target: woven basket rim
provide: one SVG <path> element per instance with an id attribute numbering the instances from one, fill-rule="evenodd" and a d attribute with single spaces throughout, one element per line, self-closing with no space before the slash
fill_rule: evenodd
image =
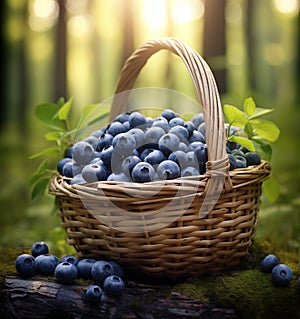
<path id="1" fill-rule="evenodd" d="M 184 177 L 180 177 L 175 179 L 160 181 L 154 181 L 145 183 L 114 181 L 101 181 L 89 183 L 70 184 L 71 178 L 66 177 L 57 173 L 52 176 L 49 188 L 49 193 L 55 195 L 62 195 L 65 193 L 76 193 L 77 189 L 84 190 L 101 188 L 110 189 L 110 188 L 115 189 L 120 186 L 142 191 L 163 185 L 165 186 L 172 185 L 192 184 L 199 183 L 205 184 L 209 176 L 203 175 Z M 237 181 L 233 184 L 232 189 L 234 189 L 258 181 L 263 181 L 271 176 L 271 166 L 268 161 L 262 160 L 260 164 L 246 167 L 247 168 L 239 168 L 229 171 L 230 179 Z M 238 181 L 240 180 L 244 181 L 241 183 Z M 255 180 L 252 176 L 256 176 Z M 227 190 L 224 189 L 223 192 Z"/>

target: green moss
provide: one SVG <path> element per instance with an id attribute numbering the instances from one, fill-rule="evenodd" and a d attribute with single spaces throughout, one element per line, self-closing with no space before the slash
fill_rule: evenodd
<path id="1" fill-rule="evenodd" d="M 220 307 L 235 308 L 242 319 L 255 319 L 266 318 L 270 319 L 285 318 L 300 318 L 300 288 L 297 283 L 297 279 L 300 274 L 300 259 L 294 253 L 281 251 L 274 244 L 267 242 L 256 243 L 251 250 L 249 258 L 243 263 L 239 269 L 229 273 L 192 278 L 185 283 L 175 286 L 174 290 L 204 302 L 212 303 Z M 269 253 L 275 253 L 279 258 L 280 262 L 289 265 L 294 273 L 294 278 L 288 287 L 276 287 L 273 282 L 270 274 L 263 273 L 260 269 L 260 263 L 264 256 Z"/>

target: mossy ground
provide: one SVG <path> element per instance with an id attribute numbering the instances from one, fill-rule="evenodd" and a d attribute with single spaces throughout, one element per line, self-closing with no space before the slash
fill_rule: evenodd
<path id="1" fill-rule="evenodd" d="M 295 319 L 300 319 L 300 287 L 298 286 L 297 279 L 300 275 L 300 258 L 293 253 L 281 251 L 277 248 L 266 242 L 256 242 L 251 250 L 250 257 L 237 270 L 227 273 L 191 278 L 185 283 L 180 284 L 174 287 L 174 290 L 207 303 L 212 303 L 219 307 L 236 308 L 240 317 L 244 319 L 259 319 L 263 318 L 274 319 L 284 318 Z M 288 287 L 279 287 L 274 285 L 271 274 L 263 273 L 260 269 L 260 262 L 264 256 L 269 253 L 274 253 L 279 257 L 280 263 L 284 263 L 291 267 L 294 274 L 294 278 Z"/>
<path id="2" fill-rule="evenodd" d="M 298 286 L 297 279 L 300 275 L 300 258 L 296 253 L 284 251 L 269 242 L 256 241 L 251 250 L 249 257 L 239 268 L 230 272 L 190 278 L 186 282 L 175 285 L 171 290 L 178 292 L 206 303 L 214 304 L 218 307 L 233 308 L 237 310 L 241 319 L 280 319 L 284 318 L 295 319 L 300 319 L 300 287 Z M 264 256 L 269 253 L 273 253 L 277 255 L 281 263 L 285 263 L 293 269 L 294 278 L 288 287 L 278 287 L 274 285 L 270 274 L 263 273 L 260 269 L 260 263 Z M 0 248 L 0 298 L 4 276 L 16 274 L 14 263 L 17 256 L 22 253 L 28 253 L 28 251 L 20 249 L 6 249 Z"/>

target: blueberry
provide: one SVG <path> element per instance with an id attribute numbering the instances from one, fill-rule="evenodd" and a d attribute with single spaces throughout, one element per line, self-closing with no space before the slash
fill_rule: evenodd
<path id="1" fill-rule="evenodd" d="M 138 148 L 144 144 L 144 141 L 145 135 L 144 131 L 139 128 L 133 128 L 129 130 L 128 133 L 129 134 L 133 136 L 135 140 L 136 144 L 136 148 Z"/>
<path id="2" fill-rule="evenodd" d="M 154 121 L 154 119 L 150 117 L 146 117 L 146 122 L 144 126 L 142 127 L 145 129 L 150 128 L 152 125 Z"/>
<path id="3" fill-rule="evenodd" d="M 73 150 L 73 146 L 72 146 L 68 148 L 67 148 L 64 154 L 64 157 L 67 158 L 71 158 L 72 160 Z"/>
<path id="4" fill-rule="evenodd" d="M 180 168 L 182 168 L 189 164 L 188 163 L 188 162 L 186 153 L 180 150 L 176 150 L 169 155 L 168 159 L 173 161 L 178 164 Z"/>
<path id="5" fill-rule="evenodd" d="M 236 168 L 246 168 L 247 166 L 247 161 L 245 157 L 246 156 L 238 155 L 234 155 L 234 156 L 236 159 Z"/>
<path id="6" fill-rule="evenodd" d="M 106 167 L 110 168 L 111 166 L 112 157 L 113 151 L 114 150 L 112 145 L 107 145 L 109 146 L 104 147 L 102 151 L 101 152 L 100 159 L 102 160 Z"/>
<path id="7" fill-rule="evenodd" d="M 198 169 L 199 169 L 199 164 L 195 155 L 194 151 L 190 151 L 186 153 L 187 161 L 187 165 L 190 166 L 194 167 Z"/>
<path id="8" fill-rule="evenodd" d="M 195 155 L 199 163 L 201 162 L 203 163 L 207 162 L 208 158 L 207 149 L 207 145 L 201 143 L 196 146 L 194 150 Z"/>
<path id="9" fill-rule="evenodd" d="M 77 184 L 84 183 L 86 182 L 82 176 L 82 175 L 81 173 L 73 177 L 70 183 L 72 185 Z"/>
<path id="10" fill-rule="evenodd" d="M 255 152 L 249 152 L 245 154 L 246 159 L 247 161 L 247 165 L 250 166 L 255 165 L 259 165 L 261 163 L 261 159 L 259 155 Z"/>
<path id="11" fill-rule="evenodd" d="M 235 157 L 231 154 L 228 154 L 229 161 L 230 167 L 230 168 L 228 169 L 233 170 L 236 168 L 236 161 Z"/>
<path id="12" fill-rule="evenodd" d="M 188 140 L 190 142 L 188 143 L 199 142 L 206 143 L 205 141 L 205 137 L 199 132 L 200 131 L 194 130 L 190 136 Z"/>
<path id="13" fill-rule="evenodd" d="M 203 113 L 198 113 L 200 114 L 197 114 L 193 117 L 191 121 L 195 127 L 199 127 L 200 124 L 204 123 L 204 118 Z"/>
<path id="14" fill-rule="evenodd" d="M 58 264 L 55 269 L 54 276 L 56 277 L 57 281 L 63 284 L 71 284 L 74 282 L 78 275 L 78 271 L 76 266 L 72 263 L 68 262 L 62 262 Z"/>
<path id="15" fill-rule="evenodd" d="M 103 181 L 107 179 L 108 173 L 107 169 L 104 164 L 89 164 L 84 167 L 82 171 L 82 176 L 85 181 L 90 183 L 91 182 Z"/>
<path id="16" fill-rule="evenodd" d="M 190 166 L 186 167 L 181 171 L 181 177 L 198 176 L 200 173 L 198 169 L 194 167 Z"/>
<path id="17" fill-rule="evenodd" d="M 173 161 L 169 160 L 165 160 L 158 165 L 157 170 L 158 177 L 162 180 L 168 179 L 172 179 L 180 177 L 180 169 L 178 165 Z"/>
<path id="18" fill-rule="evenodd" d="M 62 176 L 63 172 L 63 169 L 64 165 L 68 162 L 72 162 L 72 158 L 66 157 L 62 159 L 58 162 L 57 166 L 57 170 Z"/>
<path id="19" fill-rule="evenodd" d="M 127 112 L 117 115 L 113 121 L 113 122 L 117 121 L 118 122 L 123 123 L 129 120 L 130 112 Z"/>
<path id="20" fill-rule="evenodd" d="M 168 121 L 163 117 L 159 117 L 155 119 L 154 120 L 152 124 L 152 127 L 159 127 L 163 129 L 166 134 L 169 131 L 170 127 Z"/>
<path id="21" fill-rule="evenodd" d="M 272 254 L 268 254 L 261 262 L 261 268 L 263 272 L 270 273 L 272 272 L 272 270 L 279 262 L 278 258 L 274 255 Z"/>
<path id="22" fill-rule="evenodd" d="M 152 165 L 152 166 L 157 165 L 166 159 L 164 154 L 159 150 L 155 150 L 155 149 L 147 155 L 144 159 L 144 161 Z"/>
<path id="23" fill-rule="evenodd" d="M 55 256 L 50 254 L 44 254 L 36 257 L 37 268 L 36 273 L 42 275 L 46 276 L 50 276 L 54 274 L 54 271 L 56 267 L 59 263 L 59 259 Z"/>
<path id="24" fill-rule="evenodd" d="M 189 134 L 189 138 L 191 136 L 195 129 L 195 127 L 192 122 L 185 122 L 184 126 L 187 130 Z"/>
<path id="25" fill-rule="evenodd" d="M 230 151 L 234 151 L 234 150 L 238 149 L 239 145 L 235 142 L 231 141 L 226 141 L 226 148 L 227 146 Z"/>
<path id="26" fill-rule="evenodd" d="M 96 150 L 101 152 L 104 148 L 111 145 L 112 144 L 113 136 L 111 134 L 105 133 L 100 136 L 96 149 Z"/>
<path id="27" fill-rule="evenodd" d="M 163 128 L 154 126 L 154 127 L 149 128 L 145 133 L 144 143 L 146 144 L 148 148 L 156 148 L 158 144 L 159 139 L 165 134 L 165 132 Z"/>
<path id="28" fill-rule="evenodd" d="M 300 286 L 300 275 L 298 278 L 298 286 Z"/>
<path id="29" fill-rule="evenodd" d="M 112 135 L 113 137 L 117 135 L 118 134 L 126 132 L 126 126 L 122 123 L 115 121 L 117 122 L 112 122 L 108 127 L 106 131 L 106 133 Z"/>
<path id="30" fill-rule="evenodd" d="M 62 257 L 61 262 L 66 262 L 74 264 L 76 266 L 78 264 L 78 260 L 75 256 L 71 255 L 66 255 Z"/>
<path id="31" fill-rule="evenodd" d="M 94 303 L 96 303 L 100 301 L 102 296 L 102 289 L 97 285 L 89 285 L 87 289 L 85 294 L 87 299 L 91 302 Z"/>
<path id="32" fill-rule="evenodd" d="M 181 142 L 180 142 L 178 146 L 178 150 L 182 151 L 186 153 L 188 152 L 188 147 L 185 143 Z"/>
<path id="33" fill-rule="evenodd" d="M 187 141 L 189 137 L 189 133 L 187 129 L 183 126 L 178 125 L 173 127 L 169 130 L 169 133 L 173 133 L 174 134 L 179 138 L 181 142 L 185 142 Z"/>
<path id="34" fill-rule="evenodd" d="M 99 140 L 99 139 L 94 136 L 91 135 L 86 138 L 82 140 L 88 143 L 92 146 L 94 150 L 96 150 Z"/>
<path id="35" fill-rule="evenodd" d="M 206 134 L 206 127 L 205 123 L 201 123 L 198 127 L 198 130 L 205 138 Z"/>
<path id="36" fill-rule="evenodd" d="M 112 144 L 114 148 L 114 152 L 115 152 L 124 156 L 128 156 L 132 153 L 136 146 L 136 141 L 133 135 L 126 133 L 122 133 L 115 136 L 112 142 Z"/>
<path id="37" fill-rule="evenodd" d="M 176 117 L 174 118 L 169 121 L 169 125 L 171 128 L 175 126 L 184 126 L 185 122 L 182 118 L 178 117 Z"/>
<path id="38" fill-rule="evenodd" d="M 92 279 L 91 271 L 93 264 L 97 261 L 94 259 L 88 258 L 84 258 L 86 259 L 79 260 L 77 264 L 78 275 L 80 278 L 87 279 Z"/>
<path id="39" fill-rule="evenodd" d="M 117 297 L 121 295 L 125 288 L 125 285 L 123 281 L 119 276 L 113 275 L 112 276 L 108 276 L 104 281 L 103 286 L 104 292 L 108 294 L 109 295 Z"/>
<path id="40" fill-rule="evenodd" d="M 141 160 L 144 161 L 146 157 L 147 156 L 156 149 L 154 148 L 148 147 L 150 148 L 146 148 L 141 152 L 140 157 Z"/>
<path id="41" fill-rule="evenodd" d="M 62 171 L 62 175 L 69 178 L 72 178 L 77 175 L 81 173 L 82 169 L 82 167 L 75 162 L 74 161 L 70 161 L 64 164 Z"/>
<path id="42" fill-rule="evenodd" d="M 141 159 L 137 156 L 131 156 L 133 155 L 126 157 L 122 162 L 122 172 L 124 173 L 128 176 L 130 176 L 133 168 L 134 168 L 134 166 L 140 162 L 141 162 Z"/>
<path id="43" fill-rule="evenodd" d="M 179 138 L 174 134 L 172 133 L 167 133 L 160 138 L 158 144 L 158 148 L 167 156 L 169 156 L 171 152 L 177 150 L 180 142 Z"/>
<path id="44" fill-rule="evenodd" d="M 34 257 L 28 254 L 22 254 L 18 256 L 15 261 L 15 267 L 18 273 L 22 276 L 27 277 L 35 275 L 37 267 L 37 265 L 36 261 Z"/>
<path id="45" fill-rule="evenodd" d="M 142 126 L 145 124 L 146 124 L 146 120 L 144 116 L 141 113 L 137 112 L 132 112 L 130 115 L 128 120 L 130 125 L 132 128 Z"/>
<path id="46" fill-rule="evenodd" d="M 170 121 L 172 119 L 177 117 L 178 116 L 173 110 L 167 109 L 163 111 L 161 115 L 163 117 L 168 121 Z"/>
<path id="47" fill-rule="evenodd" d="M 106 261 L 99 260 L 101 261 L 96 261 L 93 265 L 91 271 L 92 277 L 96 283 L 102 284 L 106 277 L 113 275 L 114 270 L 112 265 Z"/>
<path id="48" fill-rule="evenodd" d="M 275 284 L 279 286 L 288 286 L 293 277 L 293 273 L 291 269 L 287 265 L 283 264 L 277 264 L 272 270 L 272 278 Z"/>
<path id="49" fill-rule="evenodd" d="M 130 176 L 129 178 L 125 173 L 121 172 L 114 172 L 116 173 L 112 173 L 108 176 L 107 181 L 122 182 L 128 182 L 132 181 Z"/>
<path id="50" fill-rule="evenodd" d="M 92 132 L 91 136 L 93 136 L 97 138 L 99 141 L 99 139 L 104 133 L 106 129 L 107 128 L 104 128 L 97 130 L 93 132 Z"/>
<path id="51" fill-rule="evenodd" d="M 43 254 L 48 254 L 49 252 L 49 248 L 47 244 L 45 242 L 41 241 L 33 244 L 31 248 L 31 253 L 33 257 L 36 257 Z"/>
<path id="52" fill-rule="evenodd" d="M 136 165 L 132 171 L 132 178 L 134 182 L 148 182 L 153 181 L 155 172 L 151 164 L 150 164 L 146 162 L 141 162 L 137 164 Z"/>
<path id="53" fill-rule="evenodd" d="M 114 261 L 108 261 L 112 266 L 114 271 L 114 275 L 116 275 L 120 277 L 122 277 L 124 274 L 123 268 L 122 267 L 118 262 Z"/>
<path id="54" fill-rule="evenodd" d="M 89 143 L 82 141 L 78 142 L 73 146 L 73 160 L 80 165 L 85 165 L 89 163 L 94 157 L 94 150 L 92 146 Z"/>

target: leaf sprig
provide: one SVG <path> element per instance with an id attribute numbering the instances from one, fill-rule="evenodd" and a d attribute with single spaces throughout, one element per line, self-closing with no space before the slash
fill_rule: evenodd
<path id="1" fill-rule="evenodd" d="M 56 103 L 46 103 L 38 105 L 35 110 L 35 116 L 50 130 L 43 136 L 46 140 L 54 145 L 30 156 L 29 159 L 34 159 L 40 157 L 47 157 L 40 164 L 35 172 L 32 176 L 29 183 L 32 189 L 31 196 L 33 200 L 37 200 L 44 194 L 48 187 L 52 176 L 56 173 L 56 168 L 49 164 L 48 157 L 52 158 L 54 163 L 57 163 L 60 159 L 64 157 L 65 152 L 84 132 L 86 128 L 108 116 L 110 110 L 110 106 L 106 104 L 93 104 L 85 106 L 73 122 L 71 119 L 70 113 L 71 113 L 73 105 L 73 97 L 66 101 L 62 98 Z"/>
<path id="2" fill-rule="evenodd" d="M 253 98 L 250 97 L 245 99 L 242 112 L 238 107 L 227 104 L 224 104 L 223 111 L 228 121 L 228 124 L 226 132 L 227 140 L 238 143 L 250 151 L 255 151 L 259 153 L 263 159 L 271 161 L 272 151 L 271 143 L 275 142 L 279 137 L 280 131 L 276 124 L 268 120 L 259 118 L 274 111 L 274 109 L 266 109 L 257 107 Z"/>

